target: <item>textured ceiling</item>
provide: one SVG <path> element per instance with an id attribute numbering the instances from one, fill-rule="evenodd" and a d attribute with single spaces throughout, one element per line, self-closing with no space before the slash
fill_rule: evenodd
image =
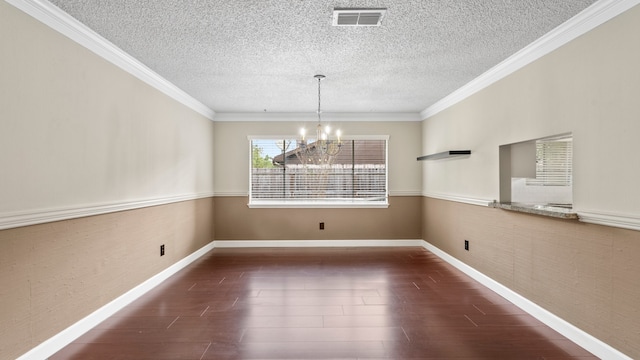
<path id="1" fill-rule="evenodd" d="M 323 74 L 328 77 L 322 82 L 322 111 L 330 112 L 420 112 L 591 5 L 596 0 L 385 0 L 226 0 L 130 0 L 108 1 L 82 0 L 51 0 L 52 3 L 83 23 L 216 112 L 313 112 L 317 107 L 317 83 L 312 75 Z M 332 27 L 333 7 L 376 7 L 388 9 L 381 27 Z"/>

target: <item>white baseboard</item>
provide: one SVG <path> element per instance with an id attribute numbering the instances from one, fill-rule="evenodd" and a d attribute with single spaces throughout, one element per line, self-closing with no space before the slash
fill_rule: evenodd
<path id="1" fill-rule="evenodd" d="M 422 246 L 424 240 L 401 239 L 403 240 L 267 240 L 263 241 L 243 240 L 218 240 L 214 242 L 214 248 L 254 248 L 277 247 L 391 247 Z"/>
<path id="2" fill-rule="evenodd" d="M 404 239 L 406 240 L 283 240 L 261 241 L 214 241 L 210 243 L 134 288 L 56 335 L 45 341 L 20 357 L 16 360 L 35 360 L 46 359 L 115 313 L 196 260 L 214 248 L 248 248 L 273 247 L 423 247 L 453 266 L 511 302 L 526 312 L 593 354 L 603 359 L 610 359 L 631 360 L 631 358 L 598 339 L 571 324 L 466 264 L 427 242 L 423 240 Z"/>
<path id="3" fill-rule="evenodd" d="M 629 357 L 607 344 L 564 320 L 505 286 L 487 276 L 468 265 L 427 242 L 423 241 L 423 247 L 453 266 L 511 302 L 515 305 L 572 341 L 601 359 L 614 360 L 618 359 L 623 360 L 632 360 Z"/>
<path id="4" fill-rule="evenodd" d="M 64 347 L 108 318 L 161 283 L 211 250 L 214 246 L 214 241 L 208 244 L 137 286 L 92 313 L 59 333 L 43 342 L 18 358 L 17 360 L 39 360 L 46 359 L 60 350 Z"/>

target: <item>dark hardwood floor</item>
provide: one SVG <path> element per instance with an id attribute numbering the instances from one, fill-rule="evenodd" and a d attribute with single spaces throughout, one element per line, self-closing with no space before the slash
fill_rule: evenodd
<path id="1" fill-rule="evenodd" d="M 395 248 L 215 249 L 54 355 L 50 359 L 359 359 L 381 358 L 404 359 L 595 359 L 594 356 L 422 248 Z"/>

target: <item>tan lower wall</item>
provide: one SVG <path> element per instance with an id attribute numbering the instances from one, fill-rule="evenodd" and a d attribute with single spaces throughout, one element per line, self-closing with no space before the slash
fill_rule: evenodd
<path id="1" fill-rule="evenodd" d="M 18 228 L 0 231 L 0 338 L 0 359 L 14 359 L 156 274 L 207 244 L 213 239 L 213 198 L 202 199 L 83 218 Z M 160 257 L 159 246 L 165 244 L 166 256 Z"/>
<path id="2" fill-rule="evenodd" d="M 423 198 L 423 239 L 583 330 L 633 358 L 640 358 L 640 260 L 640 232 L 520 213 L 429 198 Z M 464 239 L 471 241 L 469 251 L 464 250 Z"/>
<path id="3" fill-rule="evenodd" d="M 218 197 L 198 200 L 0 231 L 0 359 L 15 358 L 208 243 L 214 238 L 218 240 L 337 239 L 423 239 L 632 357 L 640 359 L 640 309 L 637 304 L 640 293 L 640 232 L 510 212 L 503 210 L 420 197 L 391 197 L 389 209 L 248 209 L 245 197 Z M 159 244 L 165 244 L 166 256 L 159 257 Z M 463 251 L 464 239 L 470 240 L 470 251 Z M 326 230 L 318 230 L 319 221 L 325 221 Z"/>
<path id="4" fill-rule="evenodd" d="M 215 204 L 215 240 L 340 240 L 363 239 L 421 239 L 420 213 L 421 209 L 421 196 L 403 196 L 389 198 L 390 206 L 385 209 L 368 209 L 364 208 L 348 209 L 293 209 L 271 208 L 266 209 L 248 208 L 248 197 L 216 197 Z M 319 222 L 325 222 L 325 230 L 319 230 Z"/>

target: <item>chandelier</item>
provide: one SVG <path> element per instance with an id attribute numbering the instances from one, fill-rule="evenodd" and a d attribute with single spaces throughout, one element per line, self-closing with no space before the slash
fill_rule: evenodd
<path id="1" fill-rule="evenodd" d="M 318 82 L 318 99 L 317 120 L 315 139 L 308 139 L 306 129 L 302 128 L 300 131 L 301 138 L 297 141 L 297 148 L 296 155 L 303 166 L 311 165 L 331 165 L 334 161 L 336 157 L 340 152 L 342 145 L 340 129 L 335 131 L 335 137 L 331 132 L 331 127 L 328 125 L 323 126 L 321 116 L 321 81 L 326 77 L 323 75 L 315 75 L 314 77 Z"/>

